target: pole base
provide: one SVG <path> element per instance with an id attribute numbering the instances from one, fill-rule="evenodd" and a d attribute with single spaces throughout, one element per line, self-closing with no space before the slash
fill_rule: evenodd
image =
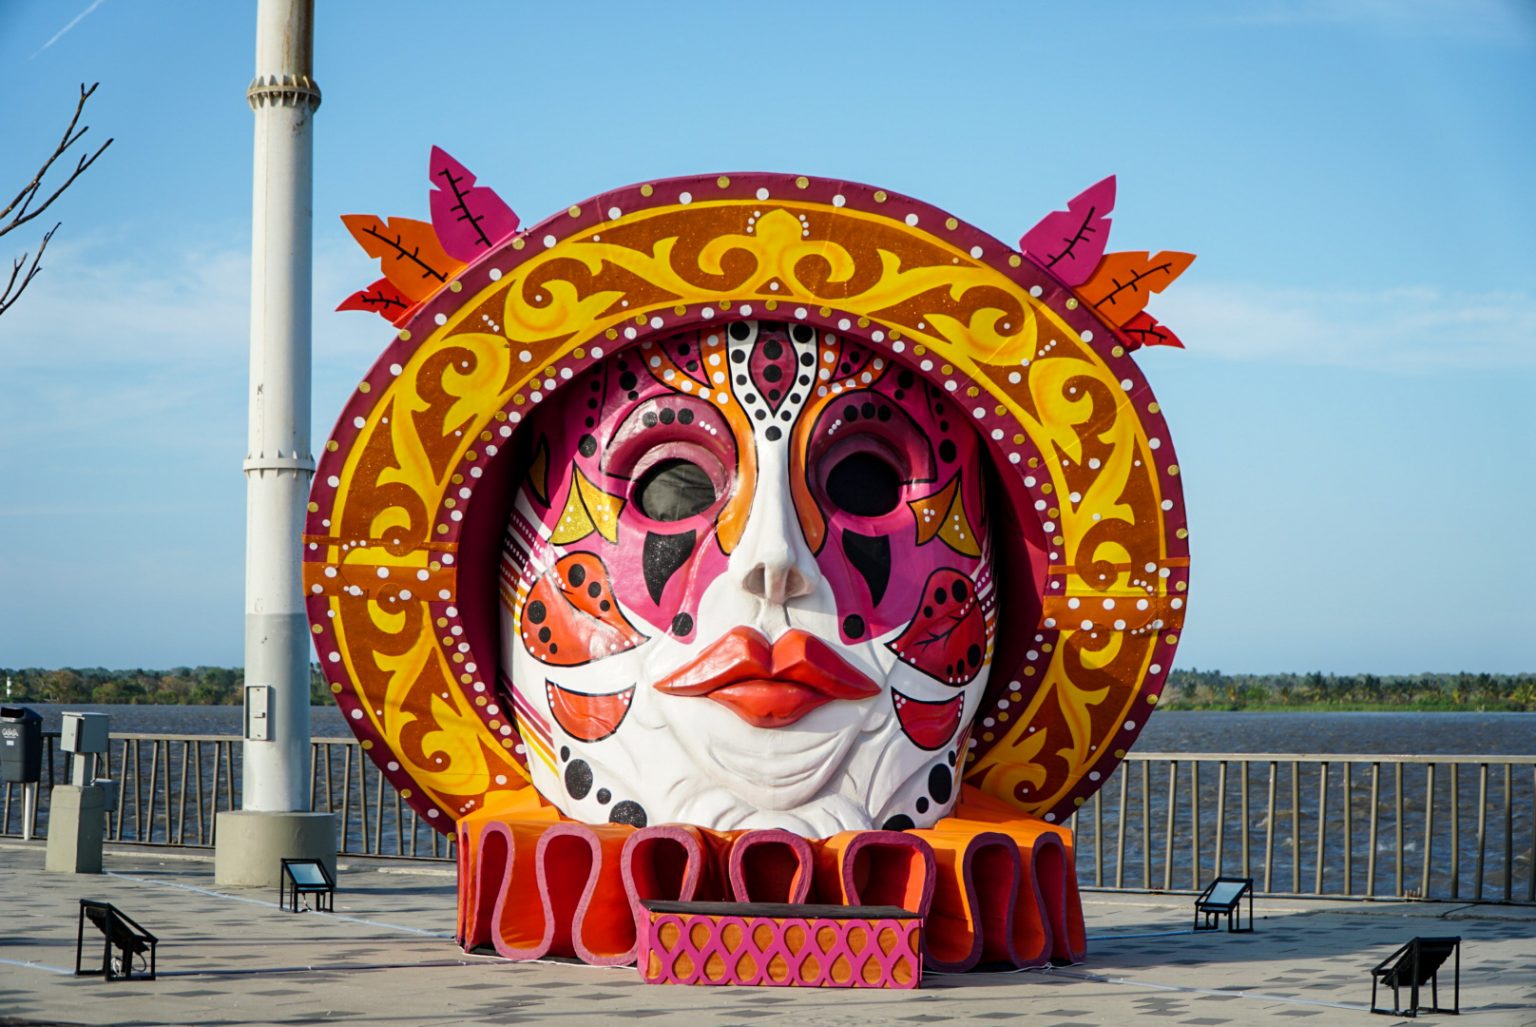
<path id="1" fill-rule="evenodd" d="M 281 860 L 285 858 L 305 858 L 320 860 L 335 878 L 337 846 L 337 817 L 330 813 L 233 810 L 218 813 L 216 820 L 215 883 L 224 887 L 277 887 L 281 876 Z"/>
<path id="2" fill-rule="evenodd" d="M 52 790 L 45 867 L 47 871 L 70 873 L 101 873 L 105 822 L 104 791 L 98 786 L 57 785 Z"/>

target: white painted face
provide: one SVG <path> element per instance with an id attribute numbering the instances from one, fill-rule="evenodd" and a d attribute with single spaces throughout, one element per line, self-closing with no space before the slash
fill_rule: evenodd
<path id="1" fill-rule="evenodd" d="M 956 762 L 984 688 L 992 654 L 995 604 L 980 441 L 946 396 L 869 346 L 798 324 L 738 321 L 643 344 L 615 356 L 540 410 L 526 429 L 534 450 L 508 526 L 502 564 L 502 667 L 535 786 L 567 816 L 587 822 L 688 823 L 714 829 L 781 827 L 816 838 L 847 829 L 926 826 L 946 813 L 956 797 Z"/>

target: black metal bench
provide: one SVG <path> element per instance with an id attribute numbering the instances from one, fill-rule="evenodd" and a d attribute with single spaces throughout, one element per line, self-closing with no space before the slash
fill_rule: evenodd
<path id="1" fill-rule="evenodd" d="M 1371 1013 L 1415 1017 L 1421 1012 L 1435 1012 L 1459 1014 L 1459 957 L 1460 937 L 1415 937 L 1373 968 Z M 1438 1006 L 1437 978 L 1439 969 L 1454 955 L 1453 1006 L 1449 1009 Z M 1376 1007 L 1378 984 L 1393 988 L 1393 1006 L 1391 1010 Z M 1420 987 L 1426 983 L 1430 985 L 1431 1005 L 1420 1006 Z M 1399 992 L 1402 987 L 1410 988 L 1410 1003 L 1407 1009 L 1402 1008 Z"/>
<path id="2" fill-rule="evenodd" d="M 135 978 L 154 980 L 156 975 L 156 948 L 159 939 L 110 903 L 81 898 L 77 931 L 76 976 L 102 976 L 108 980 Z M 102 963 L 100 969 L 83 969 L 84 928 L 88 919 L 104 936 Z M 135 960 L 139 971 L 135 973 Z"/>

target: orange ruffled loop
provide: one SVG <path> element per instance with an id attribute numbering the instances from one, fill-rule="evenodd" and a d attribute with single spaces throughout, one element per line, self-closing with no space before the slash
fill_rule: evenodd
<path id="1" fill-rule="evenodd" d="M 647 899 L 899 906 L 924 916 L 924 966 L 938 972 L 963 972 L 983 963 L 1024 967 L 1081 961 L 1087 948 L 1069 834 L 966 787 L 954 815 L 923 831 L 848 831 L 826 839 L 808 840 L 783 830 L 719 832 L 688 826 L 585 825 L 561 819 L 553 808 L 527 803 L 469 814 L 457 823 L 460 870 L 458 940 L 467 950 L 488 946 L 507 959 L 522 960 L 565 955 L 596 965 L 626 965 L 635 962 Z"/>

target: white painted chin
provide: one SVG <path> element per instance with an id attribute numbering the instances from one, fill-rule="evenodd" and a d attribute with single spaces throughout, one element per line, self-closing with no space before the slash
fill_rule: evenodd
<path id="1" fill-rule="evenodd" d="M 685 823 L 710 823 L 718 830 L 783 829 L 806 838 L 823 838 L 848 830 L 866 830 L 873 826 L 869 810 L 849 797 L 839 794 L 824 795 L 794 809 L 772 810 L 755 807 L 730 791 L 706 786 L 686 797 L 670 819 Z"/>
<path id="2" fill-rule="evenodd" d="M 785 812 L 804 806 L 825 790 L 847 760 L 850 749 L 861 735 L 861 727 L 876 699 L 855 702 L 837 701 L 820 707 L 791 725 L 767 729 L 749 724 L 727 708 L 702 697 L 659 697 L 656 704 L 669 732 L 708 785 L 728 791 L 750 806 L 766 812 Z"/>

